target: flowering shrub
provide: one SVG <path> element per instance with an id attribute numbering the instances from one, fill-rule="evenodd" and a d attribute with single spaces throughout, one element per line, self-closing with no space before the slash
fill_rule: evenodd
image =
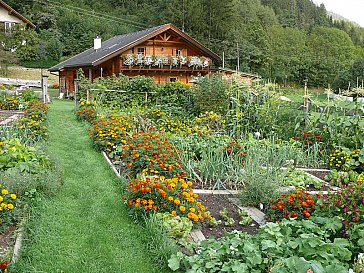
<path id="1" fill-rule="evenodd" d="M 26 136 L 30 138 L 46 139 L 48 137 L 48 133 L 46 123 L 46 117 L 48 110 L 48 106 L 42 102 L 38 101 L 28 102 L 27 108 L 22 119 L 16 121 L 15 126 L 23 130 Z"/>
<path id="2" fill-rule="evenodd" d="M 170 134 L 175 135 L 180 135 L 180 136 L 192 134 L 194 129 L 187 125 L 184 121 L 179 118 L 165 118 L 160 120 L 159 120 L 156 125 L 156 126 L 159 131 L 172 133 Z"/>
<path id="3" fill-rule="evenodd" d="M 315 208 L 316 200 L 315 202 L 315 197 L 306 192 L 302 190 L 296 190 L 289 193 L 282 194 L 275 200 L 270 200 L 267 210 L 267 219 L 270 221 L 279 221 L 284 218 L 299 219 L 308 219 L 311 215 Z M 319 195 L 316 197 L 320 197 Z"/>
<path id="4" fill-rule="evenodd" d="M 80 106 L 78 111 L 76 111 L 76 116 L 77 120 L 84 121 L 92 122 L 96 117 L 96 111 L 94 107 L 95 103 L 90 101 L 87 101 L 82 98 L 81 98 L 80 102 Z"/>
<path id="5" fill-rule="evenodd" d="M 352 224 L 364 223 L 364 183 L 359 182 L 355 182 L 343 186 L 343 188 L 336 192 L 331 192 L 326 195 L 323 195 L 320 201 L 320 207 L 318 213 L 320 215 L 339 216 L 342 220 L 344 227 L 344 235 L 346 235 L 346 230 L 354 225 Z"/>
<path id="6" fill-rule="evenodd" d="M 337 149 L 330 154 L 330 160 L 329 164 L 330 168 L 340 170 L 342 169 L 346 162 L 347 161 L 350 159 L 350 155 L 344 151 Z"/>
<path id="7" fill-rule="evenodd" d="M 363 173 L 359 175 L 357 179 L 358 184 L 359 183 L 363 183 L 364 181 L 364 173 Z"/>
<path id="8" fill-rule="evenodd" d="M 317 145 L 322 146 L 323 144 L 323 138 L 321 134 L 313 131 L 299 130 L 297 136 L 293 138 L 295 140 L 301 142 L 305 150 L 306 149 L 307 149 L 314 145 Z"/>
<path id="9" fill-rule="evenodd" d="M 93 146 L 98 150 L 103 151 L 110 152 L 114 150 L 116 146 L 122 143 L 126 143 L 124 139 L 128 136 L 130 131 L 132 131 L 134 127 L 130 119 L 123 115 L 118 114 L 114 114 L 106 118 L 101 118 L 93 121 L 93 126 L 89 129 L 90 137 L 93 142 Z"/>
<path id="10" fill-rule="evenodd" d="M 19 102 L 19 97 L 14 95 L 15 96 L 5 97 L 1 99 L 0 100 L 0 109 L 7 110 L 19 110 L 20 100 Z"/>
<path id="11" fill-rule="evenodd" d="M 138 132 L 122 141 L 124 145 L 117 148 L 117 153 L 119 153 L 122 161 L 126 166 L 129 177 L 136 177 L 138 173 L 143 173 L 151 175 L 162 175 L 167 178 L 176 177 L 176 176 L 180 178 L 185 176 L 185 172 L 182 167 L 182 165 L 179 161 L 178 155 L 172 145 L 168 142 L 168 138 L 164 138 L 161 134 L 157 133 L 142 132 Z"/>
<path id="12" fill-rule="evenodd" d="M 11 193 L 5 188 L 0 185 L 1 192 L 0 193 L 0 231 L 3 230 L 14 221 L 15 215 L 14 210 L 15 212 L 15 204 L 17 197 L 15 194 Z"/>
<path id="13" fill-rule="evenodd" d="M 7 269 L 8 269 L 8 265 L 10 261 L 7 259 L 5 259 L 1 260 L 0 258 L 0 272 L 3 273 L 8 272 Z"/>
<path id="14" fill-rule="evenodd" d="M 225 126 L 226 120 L 224 120 L 222 116 L 211 111 L 210 112 L 206 111 L 206 112 L 200 114 L 195 120 L 198 126 L 205 127 L 209 130 L 207 131 L 211 131 L 215 132 L 223 130 Z"/>
<path id="15" fill-rule="evenodd" d="M 341 170 L 345 171 L 349 171 L 352 170 L 361 173 L 364 171 L 364 150 L 357 149 L 351 150 L 347 148 L 343 147 L 336 149 L 330 154 L 330 160 L 329 164 L 331 169 Z"/>
<path id="16" fill-rule="evenodd" d="M 127 184 L 127 188 L 124 199 L 133 214 L 138 214 L 142 212 L 151 212 L 155 211 L 162 212 L 168 212 L 175 216 L 187 217 L 194 222 L 202 221 L 204 219 L 210 217 L 208 213 L 206 213 L 206 207 L 205 207 L 195 199 L 199 196 L 197 194 L 193 193 L 191 181 L 187 181 L 182 178 L 172 177 L 174 178 L 166 178 L 158 176 L 153 177 L 147 177 L 139 179 L 133 179 Z"/>

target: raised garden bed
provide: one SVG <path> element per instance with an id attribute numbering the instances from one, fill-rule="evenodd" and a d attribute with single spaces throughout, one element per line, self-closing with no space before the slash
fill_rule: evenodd
<path id="1" fill-rule="evenodd" d="M 0 110 L 0 125 L 5 125 L 12 122 L 18 118 L 22 116 L 23 116 L 24 112 L 20 111 L 2 110 Z"/>

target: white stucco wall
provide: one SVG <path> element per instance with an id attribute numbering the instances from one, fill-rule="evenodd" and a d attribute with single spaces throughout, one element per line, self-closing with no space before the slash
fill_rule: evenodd
<path id="1" fill-rule="evenodd" d="M 8 14 L 8 11 L 4 8 L 0 6 L 0 22 L 7 22 L 22 23 L 22 21 L 13 15 L 12 14 Z"/>

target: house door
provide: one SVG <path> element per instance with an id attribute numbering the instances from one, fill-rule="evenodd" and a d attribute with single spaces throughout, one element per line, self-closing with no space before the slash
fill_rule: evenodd
<path id="1" fill-rule="evenodd" d="M 64 76 L 60 77 L 60 81 L 59 85 L 60 91 L 61 93 L 65 93 L 66 91 L 66 78 L 67 77 Z"/>

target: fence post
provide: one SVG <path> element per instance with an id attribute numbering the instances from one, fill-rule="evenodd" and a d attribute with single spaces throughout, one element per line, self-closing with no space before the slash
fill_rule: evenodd
<path id="1" fill-rule="evenodd" d="M 45 104 L 49 101 L 48 94 L 48 76 L 46 75 L 42 75 L 42 97 L 43 101 Z"/>
<path id="2" fill-rule="evenodd" d="M 74 94 L 75 108 L 75 112 L 77 109 L 77 100 L 78 84 L 78 79 L 75 79 L 74 82 Z"/>

